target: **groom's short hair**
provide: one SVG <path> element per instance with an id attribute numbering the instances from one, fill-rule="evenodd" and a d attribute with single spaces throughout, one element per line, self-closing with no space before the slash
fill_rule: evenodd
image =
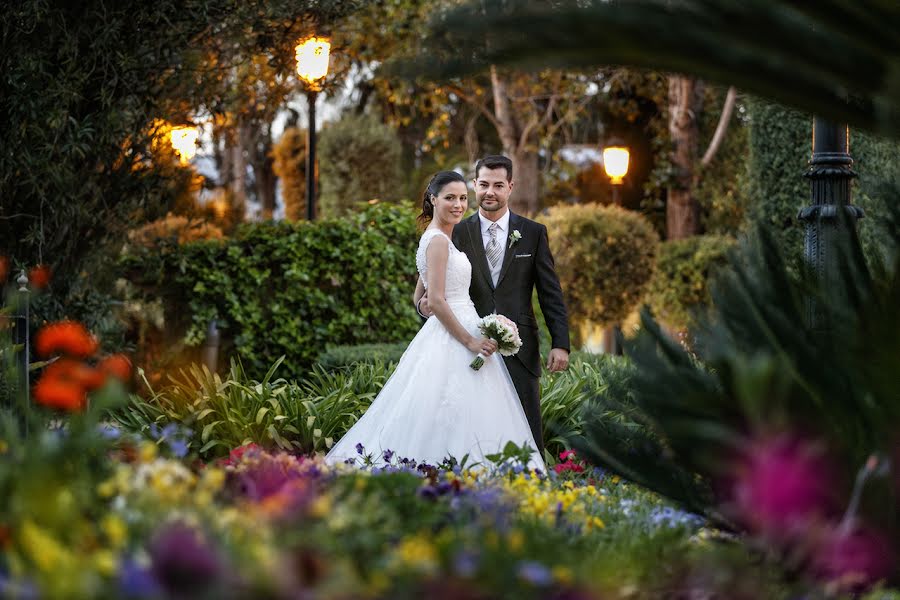
<path id="1" fill-rule="evenodd" d="M 488 155 L 478 160 L 475 166 L 475 179 L 477 179 L 481 168 L 486 168 L 490 170 L 504 168 L 507 172 L 507 180 L 511 182 L 513 174 L 513 164 L 510 158 L 502 155 Z"/>

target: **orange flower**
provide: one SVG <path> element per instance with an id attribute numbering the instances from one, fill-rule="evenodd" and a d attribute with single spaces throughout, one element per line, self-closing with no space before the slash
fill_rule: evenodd
<path id="1" fill-rule="evenodd" d="M 106 375 L 103 371 L 91 367 L 83 362 L 67 358 L 62 358 L 47 366 L 42 376 L 44 378 L 54 379 L 66 383 L 78 385 L 89 391 L 99 388 L 105 383 Z"/>
<path id="2" fill-rule="evenodd" d="M 49 266 L 42 264 L 36 266 L 29 270 L 28 277 L 31 284 L 35 289 L 43 289 L 48 285 L 51 278 L 51 271 Z"/>
<path id="3" fill-rule="evenodd" d="M 63 321 L 46 326 L 38 332 L 35 341 L 35 349 L 40 356 L 48 356 L 54 353 L 63 353 L 75 357 L 86 358 L 93 355 L 97 350 L 99 344 L 95 337 L 91 335 L 82 324 L 70 321 Z"/>
<path id="4" fill-rule="evenodd" d="M 48 407 L 72 411 L 79 411 L 85 407 L 87 399 L 85 389 L 76 383 L 59 378 L 47 377 L 42 377 L 35 385 L 33 389 L 33 397 L 36 402 Z"/>
<path id="5" fill-rule="evenodd" d="M 115 377 L 124 382 L 128 382 L 131 378 L 132 368 L 132 363 L 124 354 L 113 354 L 102 359 L 98 365 L 98 370 L 107 375 Z"/>

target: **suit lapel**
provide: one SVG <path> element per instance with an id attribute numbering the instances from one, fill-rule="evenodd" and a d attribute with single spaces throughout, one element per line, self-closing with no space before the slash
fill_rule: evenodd
<path id="1" fill-rule="evenodd" d="M 498 278 L 497 286 L 499 287 L 508 271 L 513 259 L 515 252 L 515 246 L 510 247 L 510 242 L 512 239 L 512 232 L 520 228 L 521 218 L 517 215 L 510 212 L 507 240 L 506 245 L 503 263 Z"/>
<path id="2" fill-rule="evenodd" d="M 466 229 L 474 258 L 473 262 L 473 267 L 477 267 L 491 288 L 494 288 L 484 248 L 479 216 L 477 211 L 468 221 Z"/>

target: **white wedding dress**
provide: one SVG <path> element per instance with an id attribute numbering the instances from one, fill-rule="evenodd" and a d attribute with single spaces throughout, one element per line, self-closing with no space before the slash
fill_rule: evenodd
<path id="1" fill-rule="evenodd" d="M 468 367 L 475 355 L 448 332 L 436 317 L 431 316 L 425 323 L 404 352 L 394 372 L 368 410 L 326 455 L 326 462 L 335 463 L 360 458 L 356 445 L 361 443 L 365 454 L 372 454 L 377 464 L 384 464 L 383 453 L 389 449 L 396 456 L 436 465 L 449 455 L 459 460 L 468 455 L 468 464 L 480 463 L 489 466 L 486 456 L 501 451 L 508 441 L 536 448 L 530 428 L 505 364 L 498 353 L 488 357 L 480 370 L 476 371 Z M 445 288 L 445 297 L 457 319 L 472 335 L 480 335 L 477 326 L 479 317 L 469 295 L 472 268 L 467 256 L 450 243 Z M 427 281 L 425 250 L 434 239 L 449 240 L 443 232 L 428 228 L 421 237 L 416 256 L 416 264 L 423 282 Z M 528 467 L 546 471 L 543 459 L 534 451 Z"/>

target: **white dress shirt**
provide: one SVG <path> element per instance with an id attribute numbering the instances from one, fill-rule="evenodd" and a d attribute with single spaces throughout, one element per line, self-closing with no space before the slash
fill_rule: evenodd
<path id="1" fill-rule="evenodd" d="M 510 213 L 508 208 L 504 215 L 496 222 L 499 227 L 497 234 L 497 238 L 501 251 L 499 259 L 496 266 L 491 265 L 488 259 L 488 266 L 491 270 L 491 275 L 493 283 L 496 287 L 507 249 L 507 243 L 509 232 L 509 227 Z M 489 228 L 494 222 L 483 217 L 479 210 L 479 217 L 483 242 L 485 249 L 491 238 Z"/>

